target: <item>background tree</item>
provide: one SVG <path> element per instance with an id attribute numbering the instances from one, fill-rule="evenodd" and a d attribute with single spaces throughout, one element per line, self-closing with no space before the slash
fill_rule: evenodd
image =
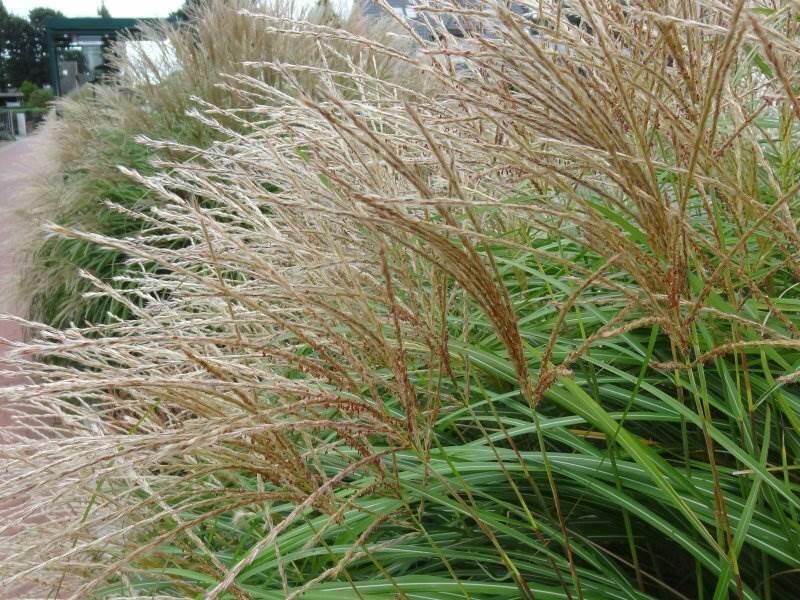
<path id="1" fill-rule="evenodd" d="M 29 100 L 31 95 L 35 90 L 40 89 L 38 85 L 30 81 L 26 80 L 19 86 L 19 90 L 23 95 L 23 101 L 26 105 Z"/>
<path id="2" fill-rule="evenodd" d="M 189 14 L 200 6 L 203 0 L 184 0 L 183 4 L 180 8 L 169 15 L 169 19 L 173 20 L 184 21 L 188 20 Z"/>
<path id="3" fill-rule="evenodd" d="M 53 16 L 63 16 L 61 12 L 46 8 L 35 8 L 30 11 L 27 19 L 9 14 L 0 1 L 0 88 L 17 87 L 27 80 L 42 86 L 50 82 L 47 65 L 47 49 L 44 23 L 47 18 Z"/>
<path id="4" fill-rule="evenodd" d="M 33 9 L 29 13 L 29 21 L 34 32 L 33 45 L 34 69 L 30 74 L 29 79 L 40 85 L 44 85 L 49 83 L 49 77 L 45 20 L 50 17 L 64 17 L 64 14 L 59 11 L 44 7 L 38 7 Z"/>
<path id="5" fill-rule="evenodd" d="M 0 91 L 5 89 L 7 85 L 7 76 L 5 71 L 4 48 L 4 40 L 0 32 Z M 2 31 L 3 24 L 8 17 L 8 13 L 4 6 L 2 0 L 0 0 L 0 31 Z"/>
<path id="6" fill-rule="evenodd" d="M 50 8 L 42 7 L 37 7 L 32 9 L 31 9 L 28 15 L 28 20 L 34 28 L 43 29 L 45 25 L 45 20 L 50 17 L 65 17 L 62 12 Z"/>
<path id="7" fill-rule="evenodd" d="M 37 80 L 41 78 L 37 68 L 36 51 L 36 38 L 34 29 L 26 19 L 12 15 L 6 15 L 0 22 L 0 47 L 2 51 L 0 58 L 3 64 L 2 68 L 3 84 L 4 88 L 8 86 L 17 87 L 25 80 Z"/>

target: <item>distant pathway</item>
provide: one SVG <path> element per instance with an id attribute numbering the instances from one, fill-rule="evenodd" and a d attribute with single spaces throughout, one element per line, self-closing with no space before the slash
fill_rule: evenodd
<path id="1" fill-rule="evenodd" d="M 12 142 L 0 142 L 0 314 L 25 315 L 25 302 L 20 299 L 17 292 L 17 284 L 19 280 L 20 250 L 30 232 L 31 219 L 23 214 L 33 206 L 32 185 L 40 183 L 48 167 L 45 134 L 37 134 Z M 0 585 L 0 600 L 18 600 L 37 597 L 26 587 L 8 587 Z M 21 340 L 23 336 L 22 328 L 17 323 L 0 320 L 0 338 L 15 341 Z M 14 379 L 0 377 L 0 445 L 3 441 L 2 430 L 11 424 L 11 418 L 3 408 L 3 386 L 15 383 Z M 7 348 L 0 341 L 0 357 L 5 355 Z M 0 486 L 6 474 L 0 464 Z M 4 548 L 3 541 L 0 537 L 0 559 Z"/>
<path id="2" fill-rule="evenodd" d="M 20 302 L 17 292 L 17 284 L 19 280 L 20 247 L 29 231 L 30 220 L 22 212 L 31 207 L 32 201 L 30 188 L 43 176 L 47 165 L 44 134 L 36 134 L 13 142 L 0 142 L 0 313 L 24 316 L 24 302 Z M 21 339 L 22 333 L 21 328 L 16 323 L 0 320 L 0 338 L 15 340 Z M 0 409 L 0 427 L 8 424 L 8 418 Z M 0 378 L 0 387 L 11 383 Z M 0 344 L 0 356 L 7 350 Z"/>

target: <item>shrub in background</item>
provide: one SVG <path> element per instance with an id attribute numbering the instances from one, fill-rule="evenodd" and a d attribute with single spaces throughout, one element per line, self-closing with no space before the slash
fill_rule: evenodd
<path id="1" fill-rule="evenodd" d="M 49 90 L 40 88 L 32 91 L 26 105 L 36 109 L 48 109 L 54 99 L 53 93 Z"/>
<path id="2" fill-rule="evenodd" d="M 322 65 L 314 98 L 295 77 L 309 67 L 271 63 L 283 86 L 241 74 L 225 79 L 240 101 L 235 107 L 198 103 L 198 119 L 218 136 L 211 146 L 151 142 L 184 158 L 129 177 L 158 199 L 147 213 L 125 213 L 146 223 L 142 236 L 128 239 L 58 228 L 59 235 L 103 245 L 128 256 L 130 292 L 98 283 L 98 292 L 129 307 L 131 319 L 96 327 L 41 330 L 37 340 L 17 346 L 16 363 L 34 382 L 7 390 L 6 407 L 18 415 L 18 441 L 7 448 L 1 501 L 7 529 L 25 523 L 0 563 L 7 582 L 57 582 L 74 597 L 413 599 L 792 598 L 800 565 L 798 443 L 797 185 L 796 14 L 733 1 L 706 5 L 675 0 L 647 7 L 585 2 L 568 16 L 560 4 L 531 3 L 529 16 L 492 2 L 465 10 L 445 4 L 453 21 L 488 35 L 419 40 L 417 59 L 330 27 L 308 28 L 261 17 L 273 32 L 319 44 L 321 56 L 335 55 L 340 42 L 413 66 L 412 80 L 436 83 L 423 91 L 373 75 L 369 62 L 352 61 L 344 71 Z"/>
<path id="3" fill-rule="evenodd" d="M 29 101 L 30 97 L 32 93 L 40 88 L 37 84 L 26 80 L 20 85 L 19 90 L 23 95 L 23 100 L 26 105 Z"/>
<path id="4" fill-rule="evenodd" d="M 30 81 L 24 81 L 20 86 L 20 91 L 23 95 L 23 110 L 25 110 L 29 128 L 34 127 L 41 123 L 44 118 L 44 115 L 50 107 L 55 97 L 50 90 L 41 88 L 36 84 Z"/>
<path id="5" fill-rule="evenodd" d="M 20 87 L 20 91 L 23 95 L 23 101 L 25 106 L 37 109 L 46 109 L 54 99 L 52 92 L 48 90 L 40 88 L 38 85 L 29 81 L 24 81 Z"/>

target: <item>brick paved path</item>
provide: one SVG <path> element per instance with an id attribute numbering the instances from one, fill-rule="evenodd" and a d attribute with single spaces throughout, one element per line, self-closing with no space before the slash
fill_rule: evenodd
<path id="1" fill-rule="evenodd" d="M 17 295 L 20 259 L 19 249 L 24 247 L 23 240 L 30 232 L 31 218 L 25 216 L 25 210 L 33 205 L 31 186 L 40 183 L 47 166 L 45 134 L 41 133 L 13 142 L 0 142 L 0 314 L 10 314 L 24 316 L 25 303 Z M 16 587 L 12 590 L 0 585 L 0 600 L 18 600 L 38 597 L 29 589 Z M 17 323 L 0 320 L 0 339 L 21 340 L 23 333 L 21 328 Z M 2 429 L 10 424 L 12 418 L 3 410 L 2 387 L 14 383 L 14 379 L 0 377 L 0 445 L 3 441 Z M 0 341 L 0 357 L 6 352 L 6 347 Z M 2 465 L 0 465 L 0 486 L 4 476 Z M 0 537 L 0 555 L 3 551 L 3 542 Z"/>
<path id="2" fill-rule="evenodd" d="M 20 258 L 19 251 L 25 235 L 29 234 L 30 218 L 23 213 L 33 204 L 31 187 L 40 181 L 47 167 L 46 144 L 45 134 L 37 134 L 12 142 L 0 142 L 0 314 L 24 315 L 24 302 L 20 301 L 17 292 L 17 287 Z M 0 338 L 17 340 L 21 338 L 22 332 L 18 324 L 0 320 Z M 8 423 L 8 418 L 0 409 L 0 426 Z M 11 382 L 0 379 L 0 387 Z M 6 350 L 0 344 L 0 356 Z"/>

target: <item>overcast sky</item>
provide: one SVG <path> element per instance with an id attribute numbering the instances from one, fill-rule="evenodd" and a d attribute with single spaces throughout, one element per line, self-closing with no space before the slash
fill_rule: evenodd
<path id="1" fill-rule="evenodd" d="M 61 11 L 66 17 L 95 17 L 102 0 L 0 0 L 8 11 L 19 16 L 26 17 L 32 8 L 45 7 Z M 105 4 L 112 17 L 123 18 L 164 18 L 183 5 L 183 0 L 105 0 Z M 332 5 L 343 12 L 347 12 L 351 4 L 351 0 L 335 0 Z M 295 6 L 311 5 L 315 0 L 295 0 Z"/>
<path id="2" fill-rule="evenodd" d="M 86 17 L 95 16 L 102 0 L 1 0 L 9 12 L 25 17 L 31 9 L 37 7 L 46 7 L 61 11 L 68 17 Z M 165 17 L 178 8 L 183 4 L 182 0 L 105 0 L 106 5 L 112 17 L 129 18 L 140 17 L 144 18 Z"/>

